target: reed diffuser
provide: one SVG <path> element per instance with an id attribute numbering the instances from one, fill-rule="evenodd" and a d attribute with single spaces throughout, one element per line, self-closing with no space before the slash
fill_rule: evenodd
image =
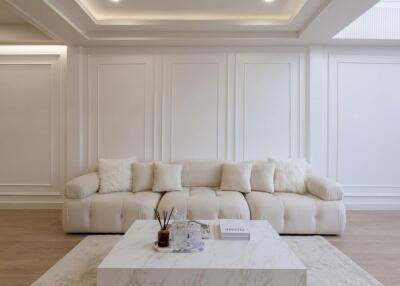
<path id="1" fill-rule="evenodd" d="M 162 218 L 159 212 L 155 209 L 154 208 L 155 215 L 160 225 L 160 230 L 158 233 L 158 247 L 168 247 L 169 245 L 169 234 L 168 225 L 171 217 L 174 210 L 174 208 L 172 208 L 170 212 L 164 211 L 162 213 Z"/>

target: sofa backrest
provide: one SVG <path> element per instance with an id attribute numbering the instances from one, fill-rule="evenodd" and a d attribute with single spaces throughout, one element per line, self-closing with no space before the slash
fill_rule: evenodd
<path id="1" fill-rule="evenodd" d="M 222 167 L 225 161 L 219 160 L 182 160 L 173 162 L 174 163 L 183 165 L 182 172 L 182 185 L 185 187 L 219 187 L 221 182 L 222 172 Z"/>

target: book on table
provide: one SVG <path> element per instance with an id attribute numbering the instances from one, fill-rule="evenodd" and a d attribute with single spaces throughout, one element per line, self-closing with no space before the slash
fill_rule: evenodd
<path id="1" fill-rule="evenodd" d="M 234 240 L 250 240 L 250 231 L 248 226 L 247 221 L 243 220 L 227 219 L 222 219 L 224 220 L 220 220 L 220 229 L 221 239 Z"/>

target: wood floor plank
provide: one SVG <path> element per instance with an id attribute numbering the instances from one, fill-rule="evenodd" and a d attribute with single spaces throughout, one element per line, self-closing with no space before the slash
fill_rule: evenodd
<path id="1" fill-rule="evenodd" d="M 326 239 L 352 259 L 386 286 L 400 286 L 400 211 L 349 211 L 347 218 L 348 221 L 345 234 L 339 237 L 326 237 Z"/>
<path id="2" fill-rule="evenodd" d="M 0 210 L 0 286 L 21 286 L 29 285 L 45 272 L 83 239 L 86 235 L 67 235 L 63 233 L 61 223 L 61 210 Z M 348 211 L 348 224 L 344 235 L 339 237 L 335 236 L 324 237 L 347 255 L 386 286 L 400 286 L 400 211 Z"/>
<path id="3" fill-rule="evenodd" d="M 0 285 L 15 286 L 29 285 L 33 282 L 85 237 L 84 235 L 67 235 L 63 233 L 61 223 L 61 210 L 0 210 Z"/>

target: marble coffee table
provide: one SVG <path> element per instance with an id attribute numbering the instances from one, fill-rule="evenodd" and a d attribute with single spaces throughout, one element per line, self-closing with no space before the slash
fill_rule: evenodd
<path id="1" fill-rule="evenodd" d="M 205 251 L 198 253 L 160 253 L 154 251 L 153 245 L 159 226 L 157 221 L 145 220 L 137 220 L 104 259 L 97 269 L 97 286 L 120 286 L 124 285 L 145 286 L 149 285 L 178 286 L 188 285 L 227 286 L 245 285 L 252 286 L 306 286 L 307 273 L 305 267 L 267 221 L 248 221 L 251 233 L 251 241 L 232 241 L 219 239 L 217 229 L 218 221 L 202 221 L 213 225 L 213 238 L 205 241 Z"/>

